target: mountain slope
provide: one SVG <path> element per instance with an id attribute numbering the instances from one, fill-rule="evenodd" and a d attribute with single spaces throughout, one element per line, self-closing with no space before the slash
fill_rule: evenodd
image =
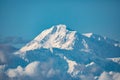
<path id="1" fill-rule="evenodd" d="M 76 31 L 69 31 L 67 30 L 65 25 L 57 25 L 59 26 L 54 26 L 51 28 L 46 30 L 41 33 L 33 40 L 21 49 L 20 48 L 20 52 L 21 52 L 25 53 L 26 51 L 42 48 L 58 48 L 62 49 L 71 50 L 73 48 L 75 37 Z"/>

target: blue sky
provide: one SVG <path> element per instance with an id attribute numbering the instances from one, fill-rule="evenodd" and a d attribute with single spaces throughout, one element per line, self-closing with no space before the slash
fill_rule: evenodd
<path id="1" fill-rule="evenodd" d="M 0 36 L 4 36 L 2 37 L 9 36 L 19 36 L 28 39 L 32 39 L 38 35 L 41 31 L 52 26 L 53 25 L 61 24 L 65 24 L 71 29 L 76 30 L 81 33 L 91 32 L 109 37 L 113 39 L 118 40 L 120 41 L 120 0 L 58 0 L 60 1 L 54 0 L 48 0 L 50 1 L 45 0 L 41 1 L 43 0 L 0 0 Z"/>

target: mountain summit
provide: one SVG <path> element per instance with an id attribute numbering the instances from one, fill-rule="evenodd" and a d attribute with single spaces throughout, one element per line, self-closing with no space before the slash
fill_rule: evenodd
<path id="1" fill-rule="evenodd" d="M 19 50 L 21 51 L 19 52 L 25 53 L 26 51 L 42 48 L 48 48 L 46 49 L 56 48 L 69 50 L 73 49 L 74 42 L 76 38 L 75 34 L 76 36 L 76 31 L 71 31 L 67 30 L 66 25 L 56 25 L 58 26 L 54 26 L 46 30 L 45 30 L 41 33 L 33 40 L 25 46 Z"/>

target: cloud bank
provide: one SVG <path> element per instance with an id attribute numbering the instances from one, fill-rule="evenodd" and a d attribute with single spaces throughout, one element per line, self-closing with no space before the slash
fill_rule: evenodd
<path id="1" fill-rule="evenodd" d="M 40 63 L 39 61 L 35 61 L 30 63 L 25 67 L 17 66 L 17 68 L 9 69 L 6 71 L 6 73 L 9 78 L 10 79 L 14 79 L 12 80 L 17 79 L 17 80 L 21 79 L 25 80 L 26 79 L 35 80 L 33 79 L 40 80 L 45 80 L 49 79 L 58 74 L 59 74 L 60 70 L 54 69 L 51 67 L 49 66 L 52 66 L 48 63 Z"/>

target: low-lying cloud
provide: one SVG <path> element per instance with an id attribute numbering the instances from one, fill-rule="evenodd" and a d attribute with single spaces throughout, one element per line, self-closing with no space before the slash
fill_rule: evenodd
<path id="1" fill-rule="evenodd" d="M 100 76 L 98 80 L 120 80 L 120 73 L 114 72 L 110 71 L 112 72 L 106 72 L 104 71 Z"/>
<path id="2" fill-rule="evenodd" d="M 17 68 L 12 69 L 8 69 L 6 72 L 6 73 L 9 78 L 10 79 L 14 79 L 12 80 L 16 79 L 17 79 L 17 80 L 22 78 L 22 79 L 26 80 L 25 79 L 35 80 L 33 79 L 40 80 L 46 80 L 53 77 L 54 76 L 60 73 L 60 70 L 54 69 L 51 67 L 49 66 L 52 66 L 48 64 L 50 63 L 40 63 L 39 61 L 35 61 L 30 63 L 25 67 L 18 66 Z"/>
<path id="3" fill-rule="evenodd" d="M 7 75 L 11 78 L 13 78 L 23 76 L 34 76 L 38 74 L 39 73 L 37 73 L 39 68 L 38 67 L 40 66 L 40 62 L 36 61 L 34 62 L 33 62 L 29 64 L 24 68 L 20 66 L 18 66 L 18 67 L 14 69 L 10 69 L 7 71 Z"/>

